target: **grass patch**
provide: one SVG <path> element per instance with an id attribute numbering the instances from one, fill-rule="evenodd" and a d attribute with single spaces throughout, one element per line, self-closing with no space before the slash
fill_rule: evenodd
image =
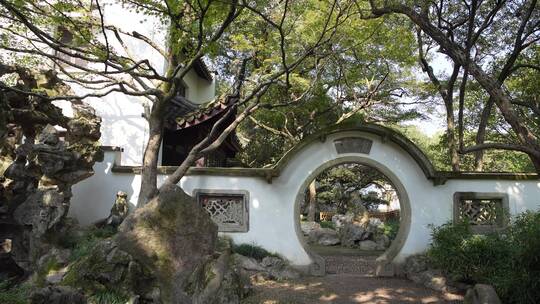
<path id="1" fill-rule="evenodd" d="M 12 284 L 8 281 L 0 281 L 0 303 L 5 304 L 26 304 L 30 302 L 28 300 L 30 295 L 31 289 L 28 285 L 24 284 L 11 286 Z"/>
<path id="2" fill-rule="evenodd" d="M 97 228 L 93 227 L 87 230 L 83 235 L 79 237 L 73 248 L 70 258 L 71 262 L 78 260 L 83 257 L 88 255 L 96 244 L 101 240 L 113 236 L 117 231 L 112 227 L 107 226 L 103 228 Z"/>
<path id="3" fill-rule="evenodd" d="M 334 222 L 330 221 L 321 221 L 320 224 L 321 228 L 328 228 L 334 230 L 336 229 L 335 224 Z"/>
<path id="4" fill-rule="evenodd" d="M 109 290 L 98 291 L 88 298 L 88 302 L 92 304 L 123 304 L 128 302 L 129 301 L 129 297 L 123 293 L 119 291 L 115 290 L 111 290 L 107 289 Z"/>
<path id="5" fill-rule="evenodd" d="M 58 262 L 54 256 L 50 256 L 45 262 L 43 266 L 44 267 L 42 267 L 36 271 L 36 278 L 35 285 L 39 287 L 44 287 L 46 284 L 46 277 L 50 272 L 58 270 L 62 268 L 62 265 Z"/>
<path id="6" fill-rule="evenodd" d="M 257 245 L 253 244 L 252 244 L 242 243 L 244 244 L 239 244 L 237 245 L 233 244 L 232 248 L 232 252 L 237 253 L 244 256 L 253 258 L 259 261 L 266 257 L 277 257 L 281 258 L 278 254 L 272 253 Z"/>

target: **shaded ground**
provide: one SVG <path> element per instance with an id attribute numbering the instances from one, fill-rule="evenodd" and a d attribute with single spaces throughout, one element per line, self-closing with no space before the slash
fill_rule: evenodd
<path id="1" fill-rule="evenodd" d="M 384 251 L 364 251 L 354 248 L 349 248 L 337 246 L 310 246 L 310 251 L 317 253 L 325 259 L 326 267 L 326 274 L 353 274 L 367 276 L 374 276 L 377 264 L 375 259 Z"/>
<path id="2" fill-rule="evenodd" d="M 294 303 L 301 304 L 324 303 L 373 303 L 377 304 L 412 303 L 461 303 L 462 297 L 459 295 L 438 293 L 406 279 L 396 278 L 378 278 L 352 274 L 332 274 L 322 277 L 305 277 L 298 280 L 282 282 L 267 281 L 254 283 L 254 294 L 241 303 L 248 304 L 278 304 Z"/>

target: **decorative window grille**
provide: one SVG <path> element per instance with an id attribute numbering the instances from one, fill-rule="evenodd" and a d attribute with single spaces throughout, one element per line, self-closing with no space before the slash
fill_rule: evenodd
<path id="1" fill-rule="evenodd" d="M 218 225 L 218 230 L 221 232 L 248 232 L 248 197 L 247 192 L 243 191 L 233 192 L 221 192 L 209 190 L 199 190 L 197 193 L 197 200 L 209 214 L 214 222 Z"/>
<path id="2" fill-rule="evenodd" d="M 507 221 L 508 200 L 506 194 L 496 193 L 457 192 L 454 197 L 454 221 L 462 221 L 467 220 L 474 232 L 479 233 L 491 232 L 504 227 Z"/>
<path id="3" fill-rule="evenodd" d="M 460 215 L 459 213 L 460 220 L 467 220 L 472 225 L 495 225 L 497 222 L 501 212 L 502 204 L 502 199 L 463 199 L 459 202 L 460 204 L 459 209 Z"/>

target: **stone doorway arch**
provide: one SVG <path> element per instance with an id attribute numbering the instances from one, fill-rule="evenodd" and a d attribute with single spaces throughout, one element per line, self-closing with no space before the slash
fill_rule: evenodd
<path id="1" fill-rule="evenodd" d="M 353 163 L 366 165 L 377 170 L 387 177 L 395 188 L 399 200 L 400 208 L 400 226 L 396 238 L 392 241 L 390 246 L 377 259 L 377 275 L 393 275 L 394 271 L 392 262 L 401 250 L 409 233 L 411 221 L 411 208 L 408 194 L 402 183 L 396 175 L 387 167 L 383 164 L 372 159 L 363 156 L 356 155 L 352 156 L 341 156 L 325 162 L 318 167 L 307 176 L 301 185 L 296 196 L 294 209 L 295 211 L 295 230 L 299 241 L 313 262 L 310 266 L 309 272 L 316 275 L 324 275 L 326 271 L 325 259 L 310 249 L 303 236 L 300 224 L 300 205 L 304 198 L 304 193 L 311 182 L 320 174 L 328 169 L 342 164 Z"/>

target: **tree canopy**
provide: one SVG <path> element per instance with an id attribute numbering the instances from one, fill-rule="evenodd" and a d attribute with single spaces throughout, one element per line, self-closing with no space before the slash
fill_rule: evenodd
<path id="1" fill-rule="evenodd" d="M 235 116 L 227 126 L 221 119 L 206 138 L 195 146 L 184 162 L 166 183 L 177 183 L 195 160 L 218 146 L 235 129 L 245 149 L 239 157 L 246 166 L 262 166 L 272 164 L 296 142 L 322 128 L 348 120 L 381 123 L 405 132 L 423 148 L 440 170 L 538 171 L 540 167 L 540 146 L 538 142 L 539 94 L 538 90 L 540 22 L 537 1 L 442 1 L 438 2 L 329 0 L 194 1 L 144 0 L 116 1 L 80 0 L 41 1 L 29 0 L 0 0 L 0 55 L 5 66 L 0 71 L 2 90 L 46 99 L 75 101 L 112 94 L 128 95 L 141 100 L 149 128 L 149 137 L 144 154 L 140 205 L 157 193 L 157 170 L 159 146 L 163 137 L 164 112 L 181 84 L 181 80 L 197 61 L 203 60 L 217 72 L 220 96 L 234 101 L 226 117 Z M 27 89 L 16 85 L 13 71 L 21 68 L 55 70 L 61 80 L 80 89 L 62 92 Z M 159 34 L 151 36 L 116 24 L 107 10 L 115 4 L 126 13 L 143 16 L 142 22 Z M 405 125 L 419 124 L 441 108 L 444 113 L 444 132 L 431 139 Z M 134 42 L 152 51 L 141 53 Z"/>

